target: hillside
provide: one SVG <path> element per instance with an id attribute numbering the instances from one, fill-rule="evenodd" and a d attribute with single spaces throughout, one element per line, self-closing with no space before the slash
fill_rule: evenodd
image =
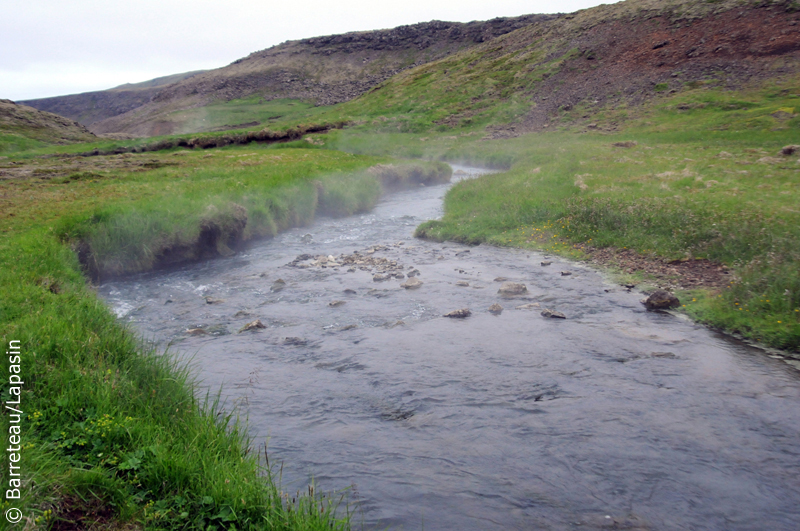
<path id="1" fill-rule="evenodd" d="M 91 141 L 97 139 L 94 135 L 81 125 L 69 119 L 52 113 L 41 111 L 25 105 L 18 104 L 9 100 L 1 99 L 0 104 L 0 151 L 14 150 L 24 146 L 29 146 L 40 142 L 47 143 L 62 144 Z"/>
<path id="2" fill-rule="evenodd" d="M 203 131 L 202 125 L 170 114 L 180 110 L 201 108 L 214 102 L 234 100 L 256 95 L 267 101 L 279 99 L 311 100 L 318 105 L 329 105 L 350 100 L 402 70 L 439 59 L 541 20 L 551 20 L 553 15 L 529 15 L 512 18 L 499 18 L 484 22 L 456 23 L 435 21 L 382 30 L 358 32 L 291 41 L 252 54 L 225 67 L 201 73 L 171 85 L 155 89 L 148 88 L 131 91 L 115 90 L 28 102 L 33 105 L 43 105 L 80 120 L 96 133 L 125 133 L 142 136 Z"/>
<path id="3" fill-rule="evenodd" d="M 23 104 L 69 118 L 87 126 L 99 121 L 124 113 L 150 102 L 155 95 L 166 85 L 173 84 L 198 74 L 204 71 L 194 71 L 185 73 L 166 76 L 139 83 L 128 83 L 107 90 L 22 101 Z"/>
<path id="4" fill-rule="evenodd" d="M 380 117 L 393 130 L 425 130 L 435 123 L 442 129 L 488 125 L 490 137 L 499 138 L 545 130 L 556 123 L 569 122 L 590 128 L 614 129 L 630 108 L 688 88 L 703 86 L 731 89 L 800 72 L 800 13 L 796 13 L 793 1 L 747 2 L 728 0 L 719 2 L 630 0 L 612 5 L 605 5 L 530 25 L 496 39 L 435 62 L 405 71 L 338 110 L 343 117 Z M 616 111 L 616 117 L 597 124 L 609 109 Z"/>
<path id="5" fill-rule="evenodd" d="M 340 118 L 387 118 L 392 130 L 424 130 L 428 128 L 487 127 L 489 138 L 502 138 L 545 129 L 567 121 L 591 129 L 615 130 L 630 108 L 702 84 L 730 89 L 800 72 L 800 31 L 794 2 L 783 0 L 761 1 L 629 0 L 560 16 L 534 15 L 465 24 L 433 22 L 378 31 L 350 33 L 288 42 L 247 56 L 224 68 L 205 72 L 157 89 L 137 89 L 148 93 L 146 104 L 118 108 L 100 92 L 93 101 L 95 111 L 116 115 L 90 124 L 95 133 L 120 133 L 148 136 L 262 126 L 273 118 L 300 119 L 303 115 L 285 105 L 328 105 L 349 102 L 333 111 Z"/>

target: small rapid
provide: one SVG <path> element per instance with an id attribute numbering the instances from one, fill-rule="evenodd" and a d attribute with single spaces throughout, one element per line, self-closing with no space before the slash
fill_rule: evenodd
<path id="1" fill-rule="evenodd" d="M 356 522 L 369 528 L 449 530 L 570 529 L 651 529 L 797 530 L 800 518 L 800 379 L 796 369 L 760 351 L 668 313 L 645 312 L 640 294 L 606 282 L 600 274 L 581 264 L 567 262 L 528 251 L 415 240 L 411 235 L 418 223 L 441 216 L 446 184 L 391 194 L 369 213 L 340 219 L 319 219 L 310 227 L 291 230 L 228 258 L 107 282 L 98 291 L 116 313 L 139 333 L 190 361 L 204 389 L 221 392 L 228 408 L 239 407 L 257 444 L 268 440 L 270 462 L 283 462 L 283 487 L 293 493 L 313 479 L 319 491 L 348 489 L 347 498 L 357 506 Z M 527 293 L 509 298 L 497 294 L 502 280 L 526 284 Z M 442 317 L 462 307 L 473 313 L 466 320 Z M 400 285 L 417 272 L 421 287 L 407 290 Z M 547 319 L 540 314 L 545 307 L 565 314 L 566 319 Z M 266 327 L 239 332 L 247 323 L 258 320 Z M 482 172 L 453 166 L 466 179 Z M 503 306 L 502 314 L 488 312 L 492 303 Z"/>

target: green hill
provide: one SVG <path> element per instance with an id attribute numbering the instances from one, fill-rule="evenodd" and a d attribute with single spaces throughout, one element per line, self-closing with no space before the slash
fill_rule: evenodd
<path id="1" fill-rule="evenodd" d="M 55 114 L 38 110 L 28 106 L 17 104 L 9 100 L 0 100 L 0 152 L 21 150 L 47 144 L 63 144 L 92 141 L 97 138 L 84 127 L 74 121 Z"/>

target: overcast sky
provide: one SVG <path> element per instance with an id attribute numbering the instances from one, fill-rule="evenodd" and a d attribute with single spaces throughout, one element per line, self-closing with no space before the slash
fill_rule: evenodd
<path id="1" fill-rule="evenodd" d="M 0 98 L 21 100 L 107 89 L 125 83 L 135 83 L 166 75 L 224 66 L 251 53 L 289 40 L 354 31 L 381 29 L 437 19 L 463 22 L 534 13 L 570 12 L 614 1 L 574 0 L 406 0 L 399 2 L 352 0 L 253 1 L 169 0 L 4 0 L 0 22 Z"/>

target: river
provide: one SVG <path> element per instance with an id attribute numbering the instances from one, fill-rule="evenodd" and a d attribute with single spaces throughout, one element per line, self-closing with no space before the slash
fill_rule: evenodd
<path id="1" fill-rule="evenodd" d="M 672 314 L 644 311 L 639 293 L 612 284 L 585 265 L 568 262 L 527 251 L 414 240 L 411 234 L 420 222 L 441 216 L 445 185 L 394 193 L 368 213 L 340 219 L 320 218 L 310 227 L 289 231 L 230 257 L 105 283 L 98 291 L 117 314 L 145 337 L 191 360 L 204 389 L 221 390 L 227 405 L 248 415 L 250 433 L 260 445 L 267 439 L 271 463 L 283 462 L 283 486 L 288 491 L 302 490 L 312 477 L 320 491 L 346 489 L 365 528 L 445 530 L 575 529 L 720 530 L 796 530 L 800 528 L 800 373 L 780 360 Z M 396 262 L 393 271 L 419 272 L 419 289 L 401 288 L 406 279 L 374 280 L 379 259 Z M 503 278 L 526 285 L 528 293 L 507 299 L 497 294 Z M 473 314 L 466 319 L 445 318 L 444 313 L 467 307 Z M 266 328 L 237 333 L 244 325 L 258 318 Z M 544 307 L 564 313 L 566 319 L 544 318 Z M 504 307 L 499 316 L 487 310 L 494 302 Z M 300 255 L 332 257 L 332 262 L 321 261 Z M 346 265 L 341 254 L 363 263 Z"/>

